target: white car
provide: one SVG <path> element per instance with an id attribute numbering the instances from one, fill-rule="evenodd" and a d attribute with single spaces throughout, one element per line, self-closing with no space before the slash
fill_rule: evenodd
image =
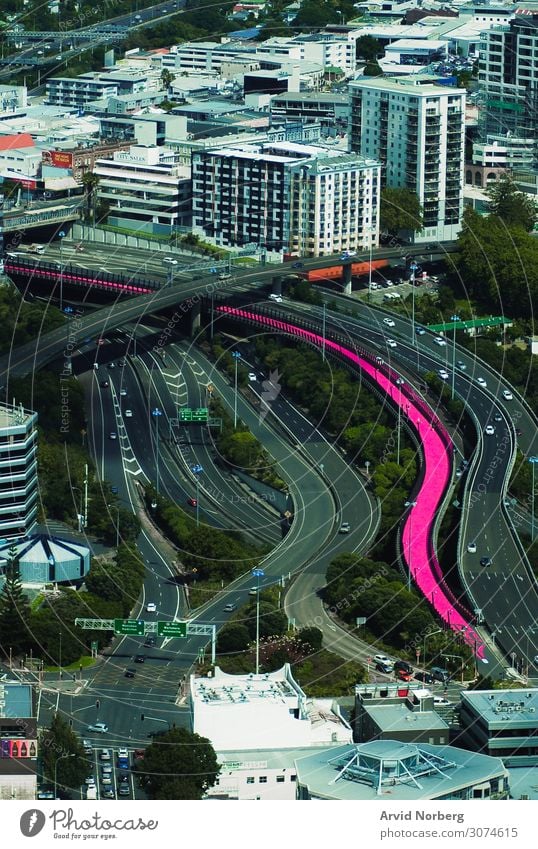
<path id="1" fill-rule="evenodd" d="M 451 703 L 448 699 L 441 697 L 434 697 L 434 706 L 446 706 L 451 705 Z"/>
<path id="2" fill-rule="evenodd" d="M 482 388 L 486 388 L 487 387 L 487 383 L 485 379 L 481 377 L 477 377 L 476 380 L 476 381 Z"/>
<path id="3" fill-rule="evenodd" d="M 164 257 L 162 261 L 165 263 L 169 264 L 176 265 L 178 264 L 178 260 L 177 260 L 172 257 Z"/>
<path id="4" fill-rule="evenodd" d="M 444 380 L 448 380 L 449 378 L 449 372 L 444 369 L 440 369 L 438 372 L 439 377 Z"/>
<path id="5" fill-rule="evenodd" d="M 273 301 L 278 303 L 282 303 L 283 300 L 281 295 L 273 293 L 269 294 L 269 299 Z"/>
<path id="6" fill-rule="evenodd" d="M 103 761 L 110 761 L 111 759 L 110 750 L 105 748 L 101 750 L 100 755 L 100 760 Z M 97 723 L 102 725 L 104 723 Z"/>
<path id="7" fill-rule="evenodd" d="M 132 410 L 128 409 L 126 409 L 125 412 L 125 417 L 132 417 L 133 415 Z"/>
<path id="8" fill-rule="evenodd" d="M 434 343 L 440 346 L 446 346 L 447 342 L 446 341 L 443 337 L 439 336 L 433 338 Z"/>
<path id="9" fill-rule="evenodd" d="M 382 320 L 384 324 L 390 327 L 395 327 L 395 322 L 390 318 L 386 318 Z"/>
<path id="10" fill-rule="evenodd" d="M 485 433 L 488 435 L 493 435 L 495 434 L 495 430 L 494 426 L 489 424 L 490 425 L 487 425 L 485 429 Z"/>
<path id="11" fill-rule="evenodd" d="M 350 533 L 351 530 L 350 525 L 348 522 L 344 522 L 340 525 L 339 529 L 339 533 L 344 534 Z"/>
<path id="12" fill-rule="evenodd" d="M 96 723 L 88 726 L 87 731 L 95 733 L 108 733 L 108 727 L 105 723 L 101 722 Z"/>
<path id="13" fill-rule="evenodd" d="M 126 397 L 127 395 L 127 391 L 125 388 L 121 388 L 120 391 L 120 396 L 122 397 Z"/>
<path id="14" fill-rule="evenodd" d="M 477 547 L 476 543 L 474 542 L 472 542 L 468 544 L 467 548 L 467 552 L 472 554 L 475 553 L 476 553 Z"/>
<path id="15" fill-rule="evenodd" d="M 127 748 L 123 747 L 122 747 L 118 749 L 117 756 L 119 758 L 127 758 L 129 757 L 129 753 Z"/>
<path id="16" fill-rule="evenodd" d="M 393 664 L 393 660 L 383 654 L 376 654 L 373 659 L 375 663 L 380 663 Z"/>
<path id="17" fill-rule="evenodd" d="M 116 440 L 117 438 L 117 433 L 115 432 L 110 432 L 109 437 L 112 440 Z"/>
<path id="18" fill-rule="evenodd" d="M 152 602 L 150 602 L 146 604 L 146 612 L 150 613 L 152 612 L 156 612 L 156 604 Z"/>
<path id="19" fill-rule="evenodd" d="M 111 785 L 112 783 L 112 779 L 111 774 L 106 774 L 102 775 L 101 780 L 101 784 L 106 786 L 107 785 Z"/>
<path id="20" fill-rule="evenodd" d="M 513 397 L 512 393 L 508 390 L 504 389 L 502 393 L 504 399 L 507 400 L 511 400 L 514 398 Z"/>
<path id="21" fill-rule="evenodd" d="M 397 347 L 397 343 L 394 339 L 388 338 L 390 339 L 386 339 L 386 343 L 389 347 L 393 348 Z"/>
<path id="22" fill-rule="evenodd" d="M 248 374 L 248 380 L 251 382 L 255 382 L 257 379 L 257 377 L 255 373 L 251 372 L 249 373 Z"/>

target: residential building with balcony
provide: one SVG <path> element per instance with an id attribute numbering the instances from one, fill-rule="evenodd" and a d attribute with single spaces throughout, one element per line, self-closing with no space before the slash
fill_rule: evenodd
<path id="1" fill-rule="evenodd" d="M 26 536 L 36 524 L 38 508 L 37 497 L 37 414 L 17 405 L 11 406 L 3 404 L 0 407 L 0 534 L 4 539 L 8 539 Z"/>
<path id="2" fill-rule="evenodd" d="M 101 100 L 125 94 L 133 94 L 146 92 L 156 82 L 150 79 L 150 75 L 140 72 L 111 70 L 107 72 L 88 72 L 73 78 L 53 77 L 46 80 L 46 97 L 48 104 L 70 107 L 82 108 L 92 101 Z"/>
<path id="3" fill-rule="evenodd" d="M 379 183 L 380 167 L 377 161 L 337 150 L 290 142 L 265 143 L 232 146 L 193 152 L 192 163 L 193 191 L 193 232 L 220 245 L 234 247 L 255 244 L 275 253 L 288 252 L 306 256 L 324 256 L 340 251 L 367 247 L 378 244 L 379 222 Z"/>
<path id="4" fill-rule="evenodd" d="M 382 163 L 381 187 L 404 187 L 416 193 L 423 209 L 423 231 L 414 235 L 414 242 L 455 239 L 460 231 L 463 209 L 465 89 L 418 83 L 412 78 L 394 79 L 362 78 L 350 83 L 351 109 L 351 148 L 363 156 L 378 159 Z"/>
<path id="5" fill-rule="evenodd" d="M 179 154 L 164 146 L 132 145 L 129 150 L 115 152 L 112 159 L 98 159 L 95 164 L 94 173 L 100 178 L 97 193 L 98 200 L 109 207 L 108 221 L 112 224 L 151 233 L 169 234 L 178 226 L 190 226 L 191 170 L 179 164 Z"/>

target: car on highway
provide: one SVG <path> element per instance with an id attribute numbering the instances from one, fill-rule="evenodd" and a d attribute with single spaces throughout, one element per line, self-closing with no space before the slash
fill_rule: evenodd
<path id="1" fill-rule="evenodd" d="M 439 377 L 444 380 L 448 380 L 449 378 L 449 374 L 447 370 L 445 369 L 439 369 L 438 372 Z"/>
<path id="2" fill-rule="evenodd" d="M 127 668 L 124 673 L 124 677 L 129 678 L 134 678 L 136 674 L 136 670 L 132 668 Z"/>
<path id="3" fill-rule="evenodd" d="M 470 542 L 467 547 L 467 552 L 472 554 L 476 553 L 477 549 L 477 547 L 476 542 Z"/>
<path id="4" fill-rule="evenodd" d="M 117 434 L 115 431 L 111 431 L 113 432 L 110 432 L 109 437 L 110 440 L 116 440 L 117 438 Z"/>
<path id="5" fill-rule="evenodd" d="M 513 398 L 513 394 L 508 390 L 503 390 L 502 394 L 504 399 L 507 400 L 512 400 Z"/>
<path id="6" fill-rule="evenodd" d="M 178 264 L 178 260 L 173 257 L 169 256 L 164 256 L 161 262 L 169 264 L 176 265 Z"/>
<path id="7" fill-rule="evenodd" d="M 382 357 L 378 356 L 376 356 L 375 361 L 377 365 L 383 365 L 384 363 L 384 361 Z"/>
<path id="8" fill-rule="evenodd" d="M 433 342 L 439 346 L 446 346 L 447 342 L 445 341 L 447 340 L 440 336 L 436 336 L 438 337 L 434 337 Z"/>
<path id="9" fill-rule="evenodd" d="M 192 507 L 196 507 L 198 503 L 196 498 L 190 497 L 187 500 L 187 504 Z"/>
<path id="10" fill-rule="evenodd" d="M 459 360 L 458 360 L 456 364 L 457 368 L 462 371 L 465 371 L 467 368 L 466 364 L 463 361 Z"/>
<path id="11" fill-rule="evenodd" d="M 485 427 L 485 431 L 486 435 L 494 435 L 495 433 L 495 429 L 493 425 L 489 424 Z"/>
<path id="12" fill-rule="evenodd" d="M 388 338 L 387 340 L 386 338 L 386 343 L 389 347 L 393 348 L 397 347 L 397 343 L 394 339 L 390 338 Z"/>
<path id="13" fill-rule="evenodd" d="M 273 293 L 269 294 L 269 299 L 273 301 L 278 303 L 282 303 L 283 300 L 281 295 Z"/>
<path id="14" fill-rule="evenodd" d="M 134 658 L 134 662 L 140 664 L 145 662 L 145 655 L 143 654 L 136 654 Z"/>
<path id="15" fill-rule="evenodd" d="M 109 381 L 102 381 L 100 384 L 101 388 L 109 388 L 110 384 Z"/>
<path id="16" fill-rule="evenodd" d="M 122 397 L 126 397 L 127 395 L 127 391 L 125 388 L 121 388 L 120 391 L 120 396 Z"/>
<path id="17" fill-rule="evenodd" d="M 423 335 L 427 332 L 426 331 L 423 327 L 419 326 L 415 328 L 415 333 L 418 335 Z"/>
<path id="18" fill-rule="evenodd" d="M 487 387 L 487 383 L 485 379 L 481 377 L 477 377 L 476 380 L 476 381 L 482 388 L 486 388 Z"/>
<path id="19" fill-rule="evenodd" d="M 248 379 L 250 382 L 254 382 L 257 381 L 257 377 L 255 373 L 253 372 L 249 372 L 248 375 Z"/>
<path id="20" fill-rule="evenodd" d="M 108 365 L 108 368 L 111 369 L 115 369 L 115 364 L 114 362 L 110 362 Z"/>
<path id="21" fill-rule="evenodd" d="M 156 637 L 152 635 L 148 635 L 145 640 L 144 645 L 146 647 L 155 647 L 156 643 Z"/>
<path id="22" fill-rule="evenodd" d="M 480 565 L 484 567 L 490 567 L 492 564 L 492 560 L 489 556 L 485 556 L 480 559 Z"/>
<path id="23" fill-rule="evenodd" d="M 227 603 L 224 608 L 224 612 L 232 612 L 236 609 L 236 605 L 232 603 Z"/>
<path id="24" fill-rule="evenodd" d="M 494 416 L 494 420 L 497 422 L 502 422 L 503 420 L 503 416 L 498 412 L 496 412 Z"/>
<path id="25" fill-rule="evenodd" d="M 108 727 L 105 723 L 101 722 L 96 723 L 88 726 L 87 729 L 88 732 L 97 733 L 108 733 Z"/>
<path id="26" fill-rule="evenodd" d="M 296 262 L 292 264 L 292 268 L 299 268 L 299 269 L 304 267 L 304 263 L 302 262 Z"/>
<path id="27" fill-rule="evenodd" d="M 377 663 L 377 662 L 381 662 L 389 664 L 393 667 L 394 665 L 394 661 L 390 658 L 384 654 L 383 655 L 382 653 L 374 655 L 373 661 Z"/>
<path id="28" fill-rule="evenodd" d="M 339 533 L 344 534 L 350 533 L 351 528 L 349 522 L 342 522 L 339 528 Z"/>
<path id="29" fill-rule="evenodd" d="M 439 706 L 447 706 L 451 704 L 451 702 L 447 699 L 443 697 L 434 696 L 434 707 Z"/>
<path id="30" fill-rule="evenodd" d="M 133 415 L 132 410 L 130 409 L 126 409 L 125 412 L 125 417 L 132 417 Z"/>
<path id="31" fill-rule="evenodd" d="M 402 377 L 398 377 L 396 380 L 396 384 L 399 386 L 405 385 L 404 384 L 405 382 L 403 378 Z"/>
<path id="32" fill-rule="evenodd" d="M 434 679 L 432 675 L 428 672 L 422 671 L 415 671 L 414 676 L 415 680 L 420 681 L 427 684 L 432 684 Z"/>
<path id="33" fill-rule="evenodd" d="M 393 319 L 389 318 L 384 318 L 383 321 L 384 324 L 390 327 L 395 327 L 395 323 Z"/>
<path id="34" fill-rule="evenodd" d="M 249 589 L 249 596 L 256 596 L 257 594 L 257 587 L 253 587 Z"/>
<path id="35" fill-rule="evenodd" d="M 156 603 L 152 602 L 148 602 L 146 605 L 146 612 L 156 612 L 157 608 Z"/>
<path id="36" fill-rule="evenodd" d="M 350 250 L 352 251 L 345 251 L 340 255 L 340 259 L 343 260 L 347 259 L 351 257 L 356 256 L 356 251 Z"/>

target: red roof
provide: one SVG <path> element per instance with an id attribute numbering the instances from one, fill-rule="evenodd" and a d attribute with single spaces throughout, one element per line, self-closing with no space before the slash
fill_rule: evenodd
<path id="1" fill-rule="evenodd" d="M 0 151 L 12 149 L 18 149 L 31 147 L 35 147 L 35 143 L 32 137 L 28 132 L 19 134 L 0 136 Z"/>

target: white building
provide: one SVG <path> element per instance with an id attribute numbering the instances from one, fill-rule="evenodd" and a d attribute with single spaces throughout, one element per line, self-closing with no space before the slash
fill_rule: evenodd
<path id="1" fill-rule="evenodd" d="M 218 244 L 238 247 L 248 244 L 255 244 L 274 252 L 290 252 L 308 256 L 330 255 L 338 251 L 362 248 L 378 242 L 379 225 L 378 221 L 380 165 L 377 161 L 352 154 L 320 147 L 289 142 L 273 143 L 266 142 L 194 152 L 192 160 L 193 192 L 193 232 Z"/>
<path id="2" fill-rule="evenodd" d="M 382 165 L 381 185 L 391 187 L 406 187 L 418 195 L 423 211 L 424 230 L 415 235 L 415 241 L 451 240 L 458 236 L 463 209 L 465 90 L 429 84 L 420 84 L 409 78 L 391 80 L 376 78 L 361 79 L 350 83 L 351 105 L 351 148 L 364 156 L 379 159 Z"/>
<path id="3" fill-rule="evenodd" d="M 37 414 L 26 410 L 21 406 L 10 406 L 2 404 L 0 408 L 0 533 L 2 537 L 8 539 L 27 535 L 35 525 L 38 510 L 37 499 Z"/>
<path id="4" fill-rule="evenodd" d="M 111 69 L 105 72 L 87 72 L 72 78 L 60 77 L 50 77 L 46 83 L 46 97 L 49 104 L 65 106 L 83 107 L 90 102 L 126 94 L 144 93 L 157 88 L 158 72 L 143 72 L 136 70 L 125 70 Z"/>
<path id="5" fill-rule="evenodd" d="M 17 110 L 26 108 L 27 104 L 27 90 L 26 86 L 3 85 L 3 83 L 0 87 L 0 113 L 13 112 Z"/>
<path id="6" fill-rule="evenodd" d="M 295 799 L 295 759 L 310 752 L 349 742 L 352 738 L 352 729 L 341 715 L 337 704 L 328 699 L 309 699 L 292 677 L 290 668 L 287 663 L 283 668 L 272 673 L 241 675 L 230 675 L 215 667 L 213 678 L 190 678 L 190 702 L 193 731 L 209 739 L 218 756 L 221 769 L 217 784 L 208 792 L 208 796 L 241 799 Z"/>
<path id="7" fill-rule="evenodd" d="M 98 199 L 110 206 L 109 221 L 114 224 L 148 232 L 169 233 L 177 226 L 187 226 L 190 218 L 190 169 L 179 164 L 178 154 L 164 146 L 132 145 L 128 151 L 117 151 L 111 159 L 96 160 L 94 172 L 100 179 L 98 187 Z"/>

